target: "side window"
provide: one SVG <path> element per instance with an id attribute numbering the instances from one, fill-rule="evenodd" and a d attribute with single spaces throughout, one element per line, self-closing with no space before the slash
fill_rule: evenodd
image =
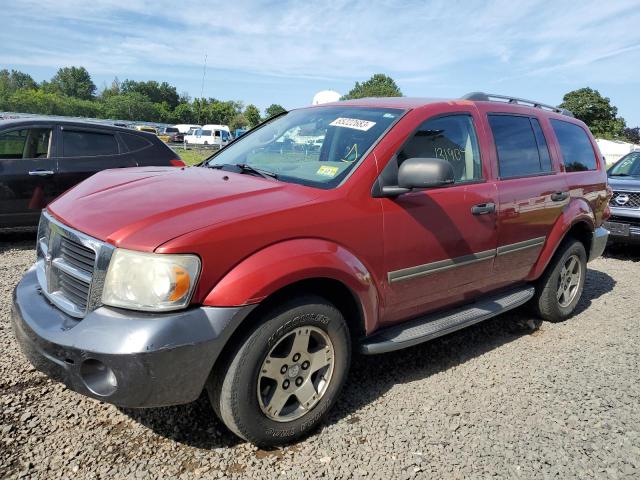
<path id="1" fill-rule="evenodd" d="M 564 164 L 567 172 L 594 170 L 597 168 L 596 157 L 592 145 L 586 132 L 580 126 L 559 120 L 552 119 L 551 124 L 557 138 L 562 155 Z"/>
<path id="2" fill-rule="evenodd" d="M 127 147 L 131 152 L 140 150 L 147 147 L 152 144 L 148 140 L 140 136 L 132 134 L 124 133 L 120 133 L 121 137 Z"/>
<path id="3" fill-rule="evenodd" d="M 228 141 L 229 139 L 229 134 L 228 132 L 223 130 L 222 133 L 222 141 Z"/>
<path id="4" fill-rule="evenodd" d="M 412 138 L 406 143 L 398 154 L 398 164 L 409 158 L 439 158 L 451 162 L 454 172 L 456 183 L 477 180 L 482 178 L 482 170 L 479 147 L 473 123 L 472 117 L 468 115 L 451 115 L 428 120 L 422 124 Z"/>
<path id="5" fill-rule="evenodd" d="M 64 129 L 62 134 L 63 142 L 63 157 L 79 157 L 88 156 L 111 155 L 118 154 L 119 152 L 117 140 L 113 134 L 84 131 L 77 131 Z"/>
<path id="6" fill-rule="evenodd" d="M 49 158 L 51 135 L 51 128 L 32 128 L 28 129 L 16 130 L 0 134 L 0 159 L 16 159 Z"/>
<path id="7" fill-rule="evenodd" d="M 500 178 L 507 178 L 533 175 L 550 172 L 552 168 L 547 145 L 537 120 L 522 116 L 496 114 L 488 116 L 497 152 Z M 539 136 L 535 133 L 536 125 L 539 130 Z"/>

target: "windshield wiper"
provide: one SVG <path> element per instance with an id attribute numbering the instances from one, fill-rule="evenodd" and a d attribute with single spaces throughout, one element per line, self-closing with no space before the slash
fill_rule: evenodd
<path id="1" fill-rule="evenodd" d="M 207 168 L 220 169 L 227 167 L 234 167 L 240 170 L 240 173 L 251 173 L 255 174 L 264 178 L 269 178 L 278 179 L 278 174 L 270 171 L 257 168 L 245 163 L 238 164 L 219 164 L 207 165 Z"/>
<path id="2" fill-rule="evenodd" d="M 629 174 L 623 173 L 614 173 L 610 174 L 610 176 L 630 176 Z"/>

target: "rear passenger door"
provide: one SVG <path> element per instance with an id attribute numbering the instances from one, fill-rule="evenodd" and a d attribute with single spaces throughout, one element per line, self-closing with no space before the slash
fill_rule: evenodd
<path id="1" fill-rule="evenodd" d="M 489 113 L 488 120 L 494 143 L 498 169 L 498 192 L 499 196 L 497 256 L 494 265 L 497 286 L 516 282 L 525 279 L 538 257 L 552 228 L 568 201 L 568 190 L 565 179 L 549 148 L 550 126 L 542 120 L 533 116 L 499 113 Z"/>
<path id="2" fill-rule="evenodd" d="M 65 191 L 97 172 L 106 169 L 137 166 L 135 160 L 124 144 L 113 131 L 64 125 L 60 128 L 61 144 L 59 148 L 60 157 L 58 163 L 58 174 L 56 178 L 61 190 Z"/>

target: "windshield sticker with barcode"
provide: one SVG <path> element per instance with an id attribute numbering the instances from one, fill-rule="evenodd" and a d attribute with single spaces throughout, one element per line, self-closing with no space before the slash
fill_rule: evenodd
<path id="1" fill-rule="evenodd" d="M 349 118 L 345 118 L 341 117 L 336 119 L 330 123 L 331 126 L 349 128 L 363 131 L 367 131 L 377 123 L 371 121 Z"/>

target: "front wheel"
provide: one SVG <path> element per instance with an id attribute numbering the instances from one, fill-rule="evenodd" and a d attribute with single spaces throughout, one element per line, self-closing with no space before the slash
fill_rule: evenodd
<path id="1" fill-rule="evenodd" d="M 350 337 L 348 328 L 340 311 L 324 299 L 314 296 L 304 296 L 288 302 L 266 313 L 263 322 L 245 338 L 231 355 L 225 367 L 213 373 L 207 388 L 213 408 L 228 428 L 239 436 L 261 447 L 269 447 L 289 443 L 305 435 L 315 428 L 335 401 L 345 381 L 350 363 Z"/>
<path id="2" fill-rule="evenodd" d="M 573 239 L 568 239 L 560 247 L 536 286 L 536 293 L 533 300 L 536 311 L 540 317 L 547 321 L 558 322 L 567 319 L 574 311 L 582 295 L 586 274 L 586 251 L 584 246 L 580 241 Z"/>

